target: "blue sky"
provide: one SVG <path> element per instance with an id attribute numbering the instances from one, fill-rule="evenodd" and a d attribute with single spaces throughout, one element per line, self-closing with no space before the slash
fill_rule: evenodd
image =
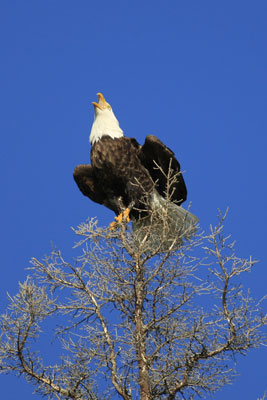
<path id="1" fill-rule="evenodd" d="M 252 294 L 258 298 L 266 294 L 266 223 L 267 73 L 267 4 L 265 0 L 252 1 L 240 0 L 144 1 L 38 0 L 2 0 L 0 4 L 1 80 L 0 102 L 1 114 L 1 178 L 2 278 L 0 284 L 0 308 L 3 313 L 7 304 L 6 293 L 16 294 L 19 281 L 23 281 L 27 274 L 26 268 L 31 257 L 41 257 L 50 251 L 52 242 L 65 254 L 70 255 L 74 236 L 70 228 L 93 216 L 97 216 L 101 224 L 108 224 L 113 218 L 112 212 L 91 202 L 81 195 L 72 178 L 72 171 L 76 164 L 89 162 L 89 148 L 88 138 L 93 118 L 92 100 L 96 100 L 96 93 L 102 91 L 111 104 L 126 135 L 136 137 L 141 144 L 147 134 L 155 134 L 174 150 L 182 166 L 189 193 L 188 198 L 192 203 L 191 211 L 199 217 L 202 227 L 206 228 L 216 222 L 217 209 L 225 210 L 230 207 L 226 229 L 237 241 L 238 255 L 244 257 L 253 256 L 261 261 L 244 280 L 245 286 L 251 287 Z M 215 400 L 244 398 L 255 399 L 267 390 L 266 349 L 262 348 L 238 359 L 237 370 L 240 375 L 233 385 L 225 388 L 214 396 Z M 22 378 L 0 376 L 2 397 L 8 400 L 40 398 Z"/>

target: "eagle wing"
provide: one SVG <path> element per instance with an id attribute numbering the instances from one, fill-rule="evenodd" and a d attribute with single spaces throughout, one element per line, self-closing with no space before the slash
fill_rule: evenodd
<path id="1" fill-rule="evenodd" d="M 74 179 L 78 186 L 81 192 L 87 197 L 93 201 L 100 204 L 105 206 L 113 211 L 118 215 L 121 211 L 123 205 L 122 198 L 118 196 L 111 191 L 107 191 L 107 190 L 95 176 L 94 171 L 92 166 L 88 164 L 83 164 L 75 167 L 73 174 Z"/>
<path id="2" fill-rule="evenodd" d="M 171 171 L 171 176 L 175 176 L 177 177 L 172 184 L 168 193 L 172 194 L 171 200 L 179 205 L 187 199 L 187 189 L 180 169 L 180 165 L 172 150 L 170 149 L 156 137 L 153 135 L 148 135 L 143 146 L 139 146 L 138 154 L 140 160 L 143 165 L 149 172 L 153 180 L 160 195 L 164 197 L 166 196 L 167 179 L 168 172 Z M 137 147 L 138 143 L 135 141 L 134 145 Z"/>
<path id="3" fill-rule="evenodd" d="M 74 179 L 76 182 L 80 190 L 84 195 L 88 197 L 93 201 L 98 203 L 103 204 L 105 198 L 104 194 L 101 190 L 101 188 L 97 187 L 93 174 L 93 170 L 91 165 L 87 164 L 83 164 L 75 167 L 73 174 Z"/>

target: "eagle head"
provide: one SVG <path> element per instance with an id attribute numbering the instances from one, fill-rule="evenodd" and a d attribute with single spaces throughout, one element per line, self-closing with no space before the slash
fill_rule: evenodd
<path id="1" fill-rule="evenodd" d="M 123 132 L 120 127 L 117 119 L 114 114 L 112 109 L 109 103 L 107 103 L 102 93 L 97 93 L 98 98 L 98 102 L 91 102 L 94 106 L 94 120 L 91 131 L 89 140 L 92 145 L 99 140 L 103 136 L 107 135 L 113 138 L 118 138 L 123 136 Z"/>

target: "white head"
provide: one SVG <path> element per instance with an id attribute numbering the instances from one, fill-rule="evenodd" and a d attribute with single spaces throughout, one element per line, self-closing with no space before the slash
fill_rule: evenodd
<path id="1" fill-rule="evenodd" d="M 95 116 L 90 135 L 89 140 L 92 145 L 99 140 L 102 136 L 107 135 L 113 138 L 118 138 L 123 136 L 123 132 L 120 127 L 119 123 L 114 114 L 110 105 L 106 101 L 104 97 L 101 93 L 98 93 L 98 103 L 94 102 L 92 103 L 94 106 Z"/>

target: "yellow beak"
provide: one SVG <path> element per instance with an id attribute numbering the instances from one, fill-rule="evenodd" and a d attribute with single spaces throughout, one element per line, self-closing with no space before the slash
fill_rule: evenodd
<path id="1" fill-rule="evenodd" d="M 94 102 L 92 102 L 93 105 L 101 110 L 105 109 L 106 107 L 107 109 L 108 104 L 105 99 L 102 93 L 97 93 L 98 99 L 98 103 Z"/>

